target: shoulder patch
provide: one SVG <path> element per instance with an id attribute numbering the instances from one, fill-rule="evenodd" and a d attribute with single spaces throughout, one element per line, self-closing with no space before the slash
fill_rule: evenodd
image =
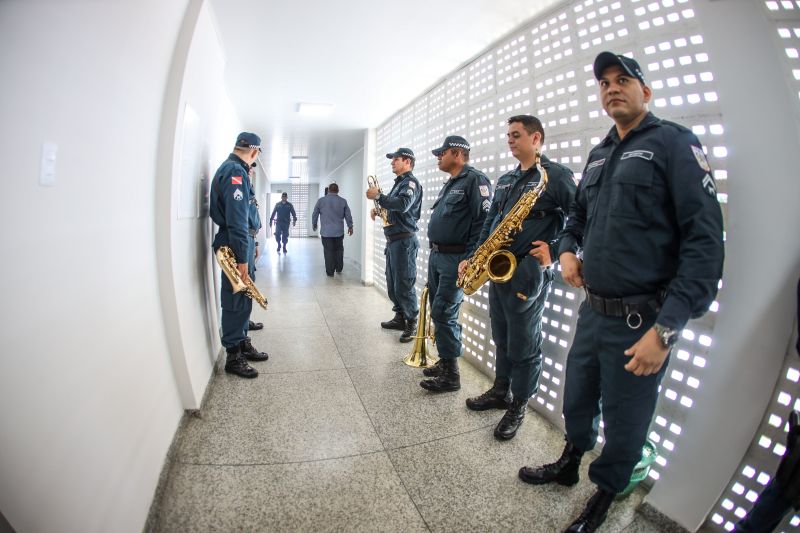
<path id="1" fill-rule="evenodd" d="M 708 195 L 715 198 L 717 196 L 717 192 L 714 180 L 711 175 L 707 173 L 704 177 L 702 181 L 702 186 Z"/>
<path id="2" fill-rule="evenodd" d="M 238 201 L 241 201 L 243 198 L 243 194 L 241 190 L 242 189 L 236 188 L 233 194 L 233 198 Z"/>
<path id="3" fill-rule="evenodd" d="M 413 181 L 409 181 L 408 183 L 408 187 L 411 189 L 416 189 L 416 183 Z"/>
<path id="4" fill-rule="evenodd" d="M 241 185 L 243 184 L 243 180 L 242 176 L 232 176 L 231 179 L 231 184 L 234 185 Z"/>
<path id="5" fill-rule="evenodd" d="M 694 145 L 690 145 L 694 156 L 698 164 L 704 171 L 709 172 L 711 171 L 711 169 L 704 152 L 701 148 Z"/>
<path id="6" fill-rule="evenodd" d="M 411 187 L 405 191 L 405 194 L 410 197 L 413 196 L 414 192 Z"/>
<path id="7" fill-rule="evenodd" d="M 488 197 L 489 195 L 489 187 L 486 185 L 480 185 L 479 187 L 480 193 L 482 197 Z"/>

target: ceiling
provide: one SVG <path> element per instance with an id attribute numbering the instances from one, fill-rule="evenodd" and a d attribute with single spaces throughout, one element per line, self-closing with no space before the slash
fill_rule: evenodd
<path id="1" fill-rule="evenodd" d="M 562 0 L 461 0 L 457 2 L 437 0 L 409 0 L 391 3 L 373 0 L 314 0 L 296 1 L 210 0 L 227 60 L 227 91 L 245 129 L 260 133 L 272 160 L 269 164 L 272 183 L 288 182 L 291 155 L 307 156 L 310 182 L 320 181 L 363 146 L 363 129 L 377 126 L 436 83 L 508 33 Z M 334 111 L 327 117 L 307 117 L 296 114 L 297 102 L 334 104 Z"/>

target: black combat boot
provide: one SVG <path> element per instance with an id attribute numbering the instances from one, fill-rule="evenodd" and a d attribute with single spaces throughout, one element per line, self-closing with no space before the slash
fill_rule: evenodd
<path id="1" fill-rule="evenodd" d="M 576 484 L 579 479 L 579 468 L 583 452 L 576 449 L 568 440 L 561 456 L 555 463 L 546 464 L 539 467 L 522 467 L 519 472 L 519 476 L 521 480 L 527 483 L 537 485 L 549 483 L 554 481 L 561 485 L 570 486 Z"/>
<path id="2" fill-rule="evenodd" d="M 286 253 L 287 253 L 286 243 L 285 245 L 284 243 L 283 248 L 283 252 Z"/>
<path id="3" fill-rule="evenodd" d="M 227 357 L 225 367 L 225 372 L 237 375 L 246 378 L 254 378 L 258 376 L 258 371 L 249 365 L 241 352 L 239 346 L 226 349 Z"/>
<path id="4" fill-rule="evenodd" d="M 440 359 L 441 373 L 440 375 L 431 379 L 424 380 L 420 382 L 420 386 L 434 393 L 456 391 L 460 390 L 460 377 L 457 358 L 444 358 Z"/>
<path id="5" fill-rule="evenodd" d="M 593 533 L 604 522 L 609 508 L 613 502 L 616 494 L 600 488 L 594 494 L 588 501 L 585 508 L 579 517 L 566 529 L 565 533 Z"/>
<path id="6" fill-rule="evenodd" d="M 510 390 L 510 383 L 508 379 L 500 378 L 496 378 L 492 387 L 481 395 L 466 400 L 466 405 L 468 409 L 475 411 L 482 411 L 492 409 L 507 409 L 511 403 L 512 397 Z"/>
<path id="7" fill-rule="evenodd" d="M 415 338 L 416 334 L 417 324 L 417 318 L 411 320 L 407 320 L 405 324 L 405 328 L 399 337 L 399 341 L 403 343 L 411 342 Z"/>
<path id="8" fill-rule="evenodd" d="M 494 431 L 494 436 L 499 440 L 510 440 L 515 436 L 524 419 L 527 407 L 527 399 L 515 397 L 512 401 L 505 413 L 496 427 Z"/>
<path id="9" fill-rule="evenodd" d="M 248 336 L 245 340 L 240 343 L 240 349 L 241 353 L 247 360 L 254 361 L 263 361 L 267 360 L 269 356 L 266 352 L 260 352 L 253 347 L 251 343 L 251 340 Z"/>
<path id="10" fill-rule="evenodd" d="M 435 377 L 441 375 L 442 369 L 441 362 L 443 361 L 440 359 L 431 367 L 423 369 L 423 375 L 427 377 Z"/>
<path id="11" fill-rule="evenodd" d="M 393 329 L 403 331 L 405 330 L 406 324 L 405 320 L 402 313 L 395 313 L 395 317 L 386 322 L 381 322 L 381 327 L 385 329 Z"/>
<path id="12" fill-rule="evenodd" d="M 281 251 L 281 247 L 279 243 L 277 247 L 277 252 L 280 253 Z"/>

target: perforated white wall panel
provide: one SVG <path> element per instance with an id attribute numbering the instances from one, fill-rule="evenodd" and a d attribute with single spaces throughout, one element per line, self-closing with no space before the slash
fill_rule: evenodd
<path id="1" fill-rule="evenodd" d="M 579 180 L 589 150 L 604 137 L 613 123 L 602 110 L 591 66 L 595 56 L 605 49 L 634 56 L 642 64 L 656 97 L 650 109 L 660 117 L 673 120 L 693 129 L 705 146 L 718 182 L 719 197 L 726 220 L 727 178 L 725 136 L 711 64 L 690 0 L 586 0 L 568 2 L 522 27 L 405 108 L 379 127 L 377 165 L 383 189 L 390 189 L 393 177 L 384 154 L 404 145 L 412 148 L 418 156 L 415 173 L 424 187 L 418 266 L 418 287 L 423 287 L 427 276 L 428 245 L 426 231 L 431 206 L 447 176 L 439 171 L 430 150 L 440 145 L 447 134 L 463 135 L 472 143 L 471 164 L 485 172 L 493 182 L 517 164 L 505 144 L 506 118 L 516 114 L 534 114 L 542 120 L 546 134 L 545 155 L 571 168 Z M 706 317 L 690 323 L 679 343 L 662 386 L 660 404 L 649 436 L 658 445 L 660 456 L 650 475 L 654 481 L 668 464 L 672 453 L 679 447 L 683 421 L 694 404 L 702 384 L 708 348 L 713 344 L 713 327 L 718 306 L 715 301 Z M 562 428 L 561 410 L 566 359 L 583 294 L 558 280 L 551 288 L 543 321 L 543 368 L 539 392 L 532 405 Z M 495 357 L 488 316 L 488 288 L 465 298 L 460 317 L 464 328 L 464 355 L 493 376 Z M 376 232 L 375 282 L 385 290 L 383 236 Z"/>
<path id="2" fill-rule="evenodd" d="M 787 428 L 786 424 L 787 416 L 792 409 L 800 410 L 800 360 L 792 344 L 786 355 L 782 376 L 775 389 L 772 400 L 753 442 L 734 476 L 709 517 L 708 525 L 718 530 L 732 531 L 736 523 L 750 510 L 760 493 L 770 481 L 785 450 Z M 770 0 L 762 2 L 767 16 L 774 24 L 774 33 L 772 37 L 776 42 L 776 48 L 785 52 L 782 56 L 786 81 L 792 87 L 796 97 L 793 111 L 796 122 L 800 116 L 800 0 Z M 797 531 L 800 526 L 800 515 L 791 513 L 775 531 L 784 532 Z"/>

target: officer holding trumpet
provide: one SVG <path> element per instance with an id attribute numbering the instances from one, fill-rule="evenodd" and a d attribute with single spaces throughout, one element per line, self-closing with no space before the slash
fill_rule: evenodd
<path id="1" fill-rule="evenodd" d="M 416 234 L 418 229 L 417 222 L 421 216 L 422 188 L 412 172 L 415 164 L 414 152 L 408 148 L 399 148 L 394 152 L 385 155 L 391 162 L 392 171 L 396 176 L 393 187 L 388 194 L 383 194 L 376 181 L 369 181 L 369 187 L 365 194 L 367 198 L 376 202 L 376 206 L 371 212 L 372 221 L 380 216 L 383 221 L 383 230 L 387 242 L 385 250 L 386 264 L 386 279 L 388 295 L 393 304 L 394 317 L 389 321 L 380 323 L 382 328 L 401 330 L 400 342 L 409 342 L 414 339 L 419 308 L 415 287 L 416 275 L 416 259 L 419 243 Z"/>

